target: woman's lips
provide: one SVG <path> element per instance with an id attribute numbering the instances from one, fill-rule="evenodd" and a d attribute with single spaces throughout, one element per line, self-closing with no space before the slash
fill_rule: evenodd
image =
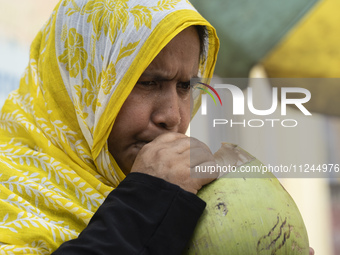
<path id="1" fill-rule="evenodd" d="M 149 142 L 143 141 L 139 141 L 135 143 L 134 146 L 136 148 L 140 150 L 140 148 L 141 150 L 143 146 Z"/>

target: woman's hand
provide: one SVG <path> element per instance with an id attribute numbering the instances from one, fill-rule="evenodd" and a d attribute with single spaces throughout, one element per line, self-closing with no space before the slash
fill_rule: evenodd
<path id="1" fill-rule="evenodd" d="M 170 132 L 159 136 L 151 142 L 145 145 L 138 154 L 132 167 L 131 172 L 139 172 L 151 175 L 165 180 L 179 186 L 185 190 L 196 194 L 203 185 L 207 184 L 215 179 L 217 175 L 210 174 L 201 178 L 192 178 L 190 175 L 190 169 L 194 169 L 197 166 L 205 166 L 217 165 L 209 148 L 203 143 L 194 138 L 190 138 L 183 134 Z"/>

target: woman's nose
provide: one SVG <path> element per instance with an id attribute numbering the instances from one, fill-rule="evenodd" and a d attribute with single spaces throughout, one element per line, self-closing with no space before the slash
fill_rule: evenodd
<path id="1" fill-rule="evenodd" d="M 156 126 L 175 132 L 178 131 L 179 126 L 181 122 L 181 108 L 180 110 L 181 105 L 180 98 L 178 94 L 176 89 L 169 89 L 165 91 L 161 91 L 155 107 L 154 111 L 152 115 L 152 120 Z"/>

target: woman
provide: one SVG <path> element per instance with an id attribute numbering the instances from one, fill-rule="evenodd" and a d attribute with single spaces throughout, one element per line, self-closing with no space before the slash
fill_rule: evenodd
<path id="1" fill-rule="evenodd" d="M 218 48 L 218 40 L 214 30 L 186 0 L 139 1 L 135 0 L 63 0 L 58 4 L 49 20 L 32 43 L 29 65 L 20 83 L 20 88 L 11 94 L 2 109 L 0 123 L 0 222 L 0 251 L 5 254 L 71 254 L 177 254 L 182 251 L 193 230 L 205 204 L 193 194 L 212 179 L 190 179 L 189 170 L 196 165 L 212 163 L 213 159 L 210 151 L 200 142 L 188 138 L 184 135 L 190 120 L 190 79 L 195 76 L 212 77 Z M 188 162 L 190 148 L 200 155 L 197 159 Z M 202 28 L 207 31 L 207 38 L 202 37 Z"/>

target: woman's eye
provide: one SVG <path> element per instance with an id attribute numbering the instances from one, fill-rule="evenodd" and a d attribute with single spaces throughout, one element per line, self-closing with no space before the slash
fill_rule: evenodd
<path id="1" fill-rule="evenodd" d="M 158 84 L 154 81 L 138 81 L 137 83 L 143 86 L 153 86 Z"/>
<path id="2" fill-rule="evenodd" d="M 190 90 L 191 86 L 190 83 L 190 81 L 186 82 L 182 82 L 179 84 L 180 88 L 186 90 Z"/>

